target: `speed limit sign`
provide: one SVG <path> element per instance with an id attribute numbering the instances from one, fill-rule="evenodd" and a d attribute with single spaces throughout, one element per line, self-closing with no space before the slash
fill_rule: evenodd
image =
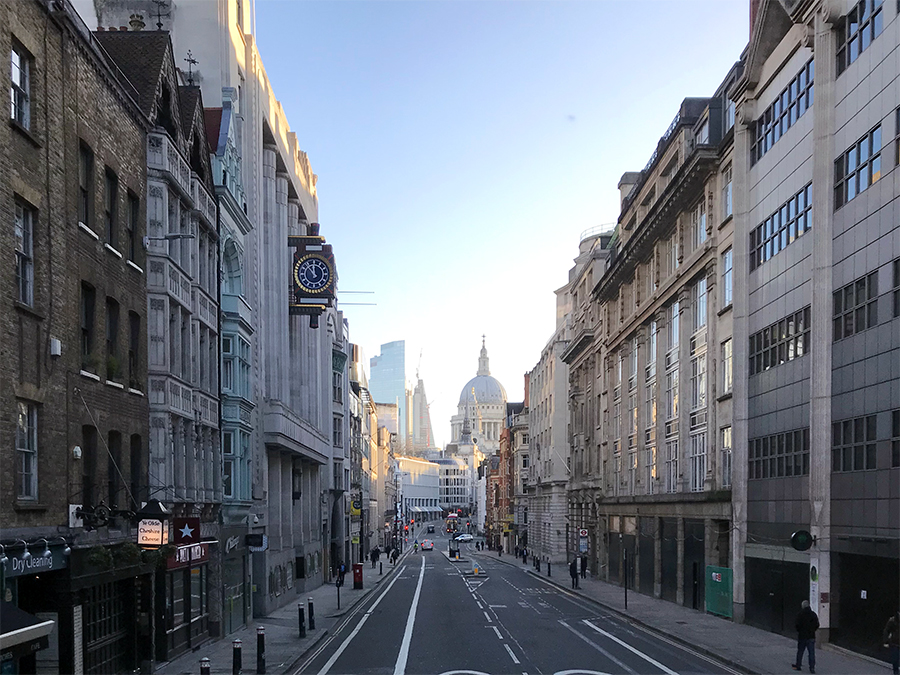
<path id="1" fill-rule="evenodd" d="M 583 528 L 579 530 L 579 536 L 582 538 L 587 538 L 588 536 L 588 530 Z"/>

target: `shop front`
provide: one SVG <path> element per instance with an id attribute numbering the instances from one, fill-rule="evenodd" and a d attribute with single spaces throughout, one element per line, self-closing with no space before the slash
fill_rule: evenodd
<path id="1" fill-rule="evenodd" d="M 246 527 L 223 529 L 221 539 L 224 543 L 222 549 L 224 553 L 223 568 L 223 633 L 227 635 L 245 626 L 250 617 L 250 596 L 249 587 L 250 581 L 249 552 L 246 546 Z"/>
<path id="2" fill-rule="evenodd" d="M 156 660 L 165 662 L 209 639 L 209 618 L 210 606 L 209 583 L 210 541 L 200 543 L 177 546 L 173 554 L 166 559 L 165 570 L 157 573 L 157 623 Z"/>

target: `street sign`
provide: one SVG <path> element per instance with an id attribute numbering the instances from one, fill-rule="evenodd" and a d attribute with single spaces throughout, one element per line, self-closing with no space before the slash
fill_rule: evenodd
<path id="1" fill-rule="evenodd" d="M 579 530 L 579 536 L 582 538 L 587 538 L 589 533 L 587 529 L 583 528 Z"/>

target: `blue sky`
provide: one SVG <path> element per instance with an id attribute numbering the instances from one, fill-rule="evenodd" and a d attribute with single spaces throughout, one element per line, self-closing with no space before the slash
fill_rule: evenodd
<path id="1" fill-rule="evenodd" d="M 449 441 L 449 423 L 464 384 L 475 375 L 482 334 L 486 334 L 492 374 L 504 384 L 511 401 L 523 400 L 523 375 L 535 365 L 555 326 L 555 291 L 566 283 L 582 230 L 614 221 L 618 214 L 618 180 L 625 171 L 642 169 L 685 96 L 711 96 L 747 44 L 749 0 L 513 1 L 259 0 L 256 7 L 257 41 L 269 76 L 318 178 L 319 220 L 337 258 L 340 291 L 374 291 L 369 295 L 339 294 L 342 302 L 376 302 L 375 306 L 341 305 L 350 322 L 351 337 L 371 358 L 383 342 L 406 339 L 409 379 L 414 378 L 419 356 L 438 444 Z"/>

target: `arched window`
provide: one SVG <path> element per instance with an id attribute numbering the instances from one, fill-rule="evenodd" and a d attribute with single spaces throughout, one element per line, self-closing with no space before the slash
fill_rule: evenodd
<path id="1" fill-rule="evenodd" d="M 243 291 L 242 282 L 242 252 L 238 247 L 234 240 L 228 240 L 225 245 L 223 255 L 223 271 L 224 275 L 223 284 L 223 294 L 242 295 Z"/>

